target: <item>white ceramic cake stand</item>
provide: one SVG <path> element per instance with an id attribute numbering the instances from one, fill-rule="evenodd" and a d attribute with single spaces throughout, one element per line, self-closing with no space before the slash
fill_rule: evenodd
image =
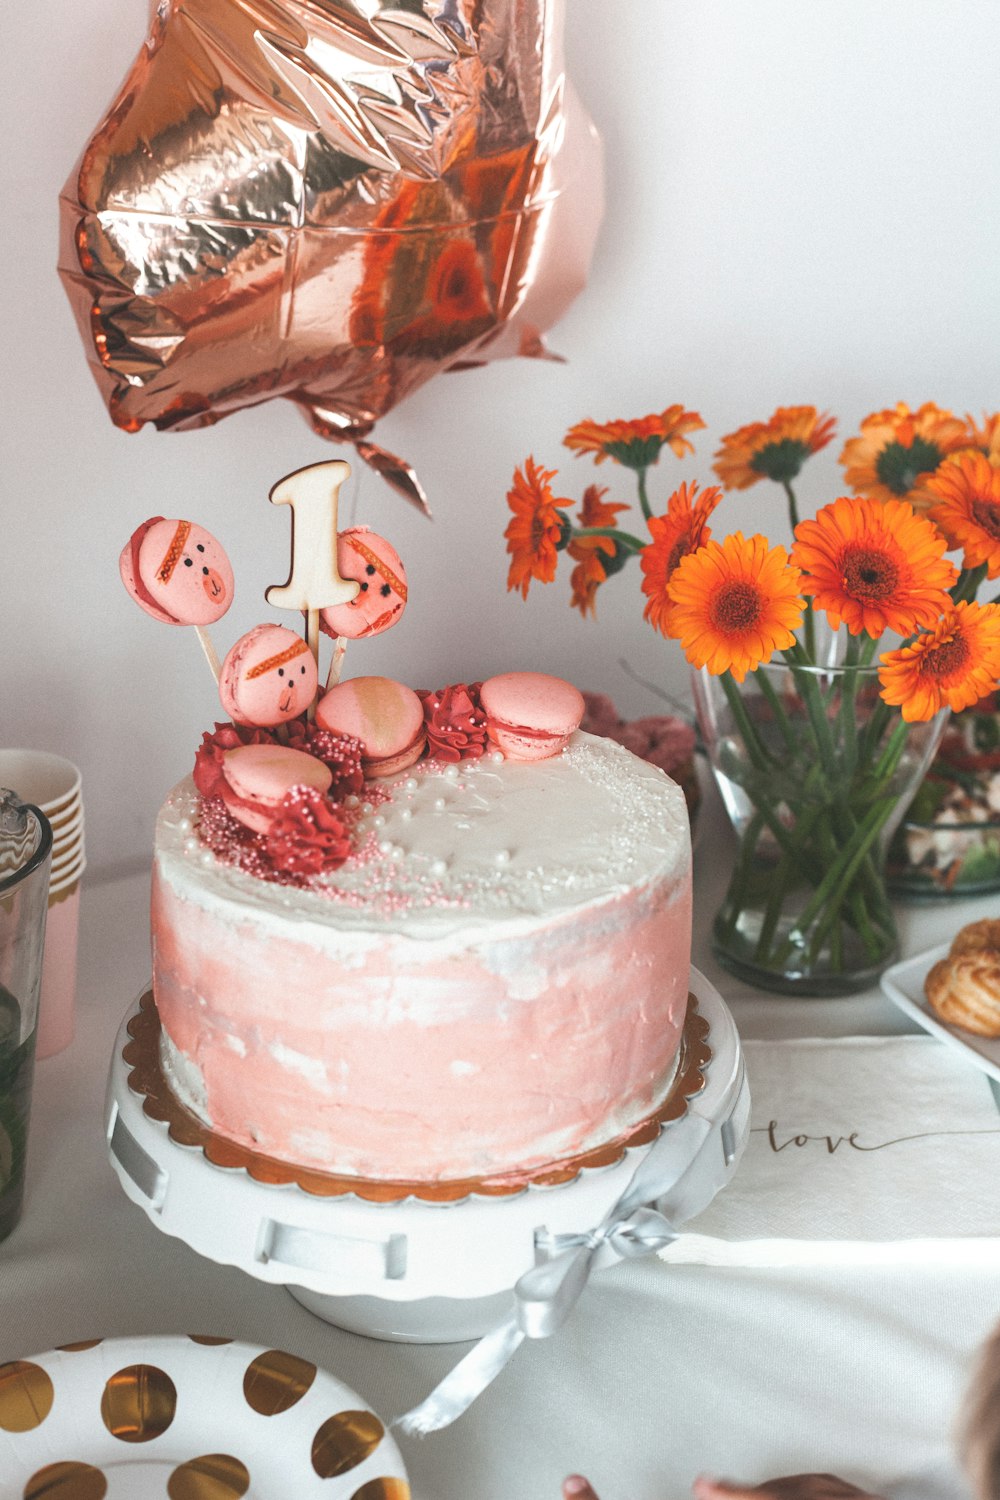
<path id="1" fill-rule="evenodd" d="M 448 1342 L 479 1337 L 510 1312 L 513 1284 L 536 1262 L 536 1232 L 585 1233 L 596 1227 L 619 1198 L 650 1145 L 630 1146 L 614 1165 L 582 1169 L 572 1181 L 556 1186 L 532 1185 L 505 1197 L 471 1195 L 455 1203 L 434 1203 L 411 1197 L 392 1203 L 369 1202 L 354 1195 L 319 1197 L 292 1183 L 273 1185 L 257 1181 L 242 1168 L 218 1167 L 198 1148 L 173 1141 L 166 1124 L 145 1114 L 142 1097 L 129 1087 L 130 1068 L 122 1054 L 130 1039 L 126 1026 L 138 1012 L 138 1003 L 127 1014 L 116 1041 L 107 1093 L 106 1124 L 110 1158 L 126 1193 L 162 1231 L 182 1239 L 202 1255 L 288 1289 L 307 1308 L 330 1323 L 371 1337 L 419 1342 Z M 691 1155 L 670 1191 L 656 1201 L 661 1211 L 679 1225 L 703 1210 L 732 1175 L 749 1133 L 750 1102 L 738 1033 L 727 1007 L 714 987 L 694 968 L 689 984 L 709 1029 L 710 1060 L 704 1068 L 704 1087 L 689 1100 L 686 1114 L 660 1128 L 692 1137 Z"/>

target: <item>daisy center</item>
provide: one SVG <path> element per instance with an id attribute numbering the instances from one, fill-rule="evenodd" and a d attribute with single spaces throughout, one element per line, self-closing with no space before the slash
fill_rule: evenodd
<path id="1" fill-rule="evenodd" d="M 890 442 L 879 454 L 875 466 L 878 478 L 895 496 L 904 497 L 910 493 L 920 475 L 936 470 L 943 456 L 940 447 L 917 434 L 909 447 L 897 441 Z"/>
<path id="2" fill-rule="evenodd" d="M 871 601 L 892 597 L 899 580 L 899 570 L 892 558 L 878 548 L 858 547 L 846 552 L 843 561 L 843 576 L 845 589 L 853 598 Z"/>
<path id="3" fill-rule="evenodd" d="M 744 580 L 730 580 L 722 585 L 716 593 L 711 605 L 711 622 L 723 635 L 732 636 L 748 632 L 758 624 L 761 613 L 761 599 L 753 584 Z"/>
<path id="4" fill-rule="evenodd" d="M 667 557 L 666 570 L 666 575 L 669 579 L 683 558 L 692 550 L 692 538 L 690 533 L 685 533 L 676 540 Z"/>
<path id="5" fill-rule="evenodd" d="M 1000 540 L 1000 504 L 990 500 L 979 499 L 972 501 L 971 510 L 972 516 L 976 524 L 994 540 Z"/>
<path id="6" fill-rule="evenodd" d="M 948 679 L 961 674 L 966 669 L 971 655 L 969 644 L 964 635 L 959 634 L 930 650 L 925 657 L 922 670 L 928 675 L 941 679 Z"/>

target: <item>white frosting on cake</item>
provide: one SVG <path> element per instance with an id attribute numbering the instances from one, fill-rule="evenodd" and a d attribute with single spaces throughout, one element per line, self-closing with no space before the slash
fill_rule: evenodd
<path id="1" fill-rule="evenodd" d="M 270 911 L 314 926 L 317 945 L 325 928 L 399 934 L 440 939 L 455 931 L 466 938 L 476 923 L 516 927 L 520 919 L 553 916 L 618 895 L 647 881 L 686 875 L 689 862 L 689 826 L 683 792 L 663 773 L 608 740 L 578 733 L 565 751 L 545 761 L 525 764 L 487 756 L 450 766 L 431 760 L 383 784 L 391 799 L 364 816 L 357 831 L 371 842 L 325 879 L 329 891 L 274 886 L 217 859 L 199 845 L 194 832 L 200 799 L 190 778 L 173 790 L 161 811 L 156 834 L 156 860 L 173 887 L 200 905 L 236 901 L 265 918 Z"/>

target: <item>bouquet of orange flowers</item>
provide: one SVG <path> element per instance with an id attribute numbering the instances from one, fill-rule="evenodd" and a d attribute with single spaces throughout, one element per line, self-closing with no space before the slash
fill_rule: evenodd
<path id="1" fill-rule="evenodd" d="M 646 618 L 661 634 L 677 640 L 693 668 L 698 718 L 720 789 L 741 841 L 732 881 L 713 933 L 719 960 L 764 986 L 820 994 L 866 987 L 896 953 L 896 933 L 882 874 L 888 840 L 931 757 L 948 712 L 974 704 L 1000 683 L 1000 602 L 976 602 L 984 580 L 1000 578 L 1000 412 L 975 423 L 927 403 L 914 412 L 903 403 L 867 417 L 840 454 L 849 490 L 801 520 L 793 485 L 805 462 L 834 438 L 835 421 L 812 406 L 784 408 L 723 438 L 712 465 L 721 485 L 680 484 L 657 515 L 647 492 L 648 473 L 667 446 L 679 457 L 694 451 L 688 435 L 704 427 L 701 416 L 678 405 L 637 421 L 577 424 L 565 436 L 566 447 L 634 470 L 646 536 L 624 528 L 619 518 L 629 505 L 608 502 L 606 488 L 587 486 L 576 516 L 552 488 L 557 475 L 527 459 L 508 492 L 509 587 L 527 596 L 531 580 L 553 581 L 561 551 L 573 559 L 571 603 L 585 616 L 596 614 L 597 593 L 608 577 L 639 557 Z M 718 541 L 708 525 L 726 490 L 743 490 L 767 478 L 781 486 L 788 499 L 791 547 L 737 531 Z"/>

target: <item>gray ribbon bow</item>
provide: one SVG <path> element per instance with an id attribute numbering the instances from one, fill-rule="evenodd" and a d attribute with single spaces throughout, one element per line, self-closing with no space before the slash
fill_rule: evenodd
<path id="1" fill-rule="evenodd" d="M 691 1109 L 682 1122 L 684 1129 L 662 1128 L 661 1135 L 639 1164 L 622 1195 L 594 1230 L 582 1233 L 551 1234 L 544 1226 L 535 1233 L 536 1265 L 521 1276 L 514 1289 L 515 1306 L 510 1318 L 481 1339 L 423 1402 L 391 1424 L 409 1436 L 423 1436 L 449 1425 L 470 1406 L 508 1363 L 525 1338 L 547 1338 L 562 1326 L 587 1284 L 591 1272 L 621 1260 L 655 1254 L 677 1237 L 675 1223 L 685 1216 L 684 1179 L 710 1133 L 711 1124 Z"/>

